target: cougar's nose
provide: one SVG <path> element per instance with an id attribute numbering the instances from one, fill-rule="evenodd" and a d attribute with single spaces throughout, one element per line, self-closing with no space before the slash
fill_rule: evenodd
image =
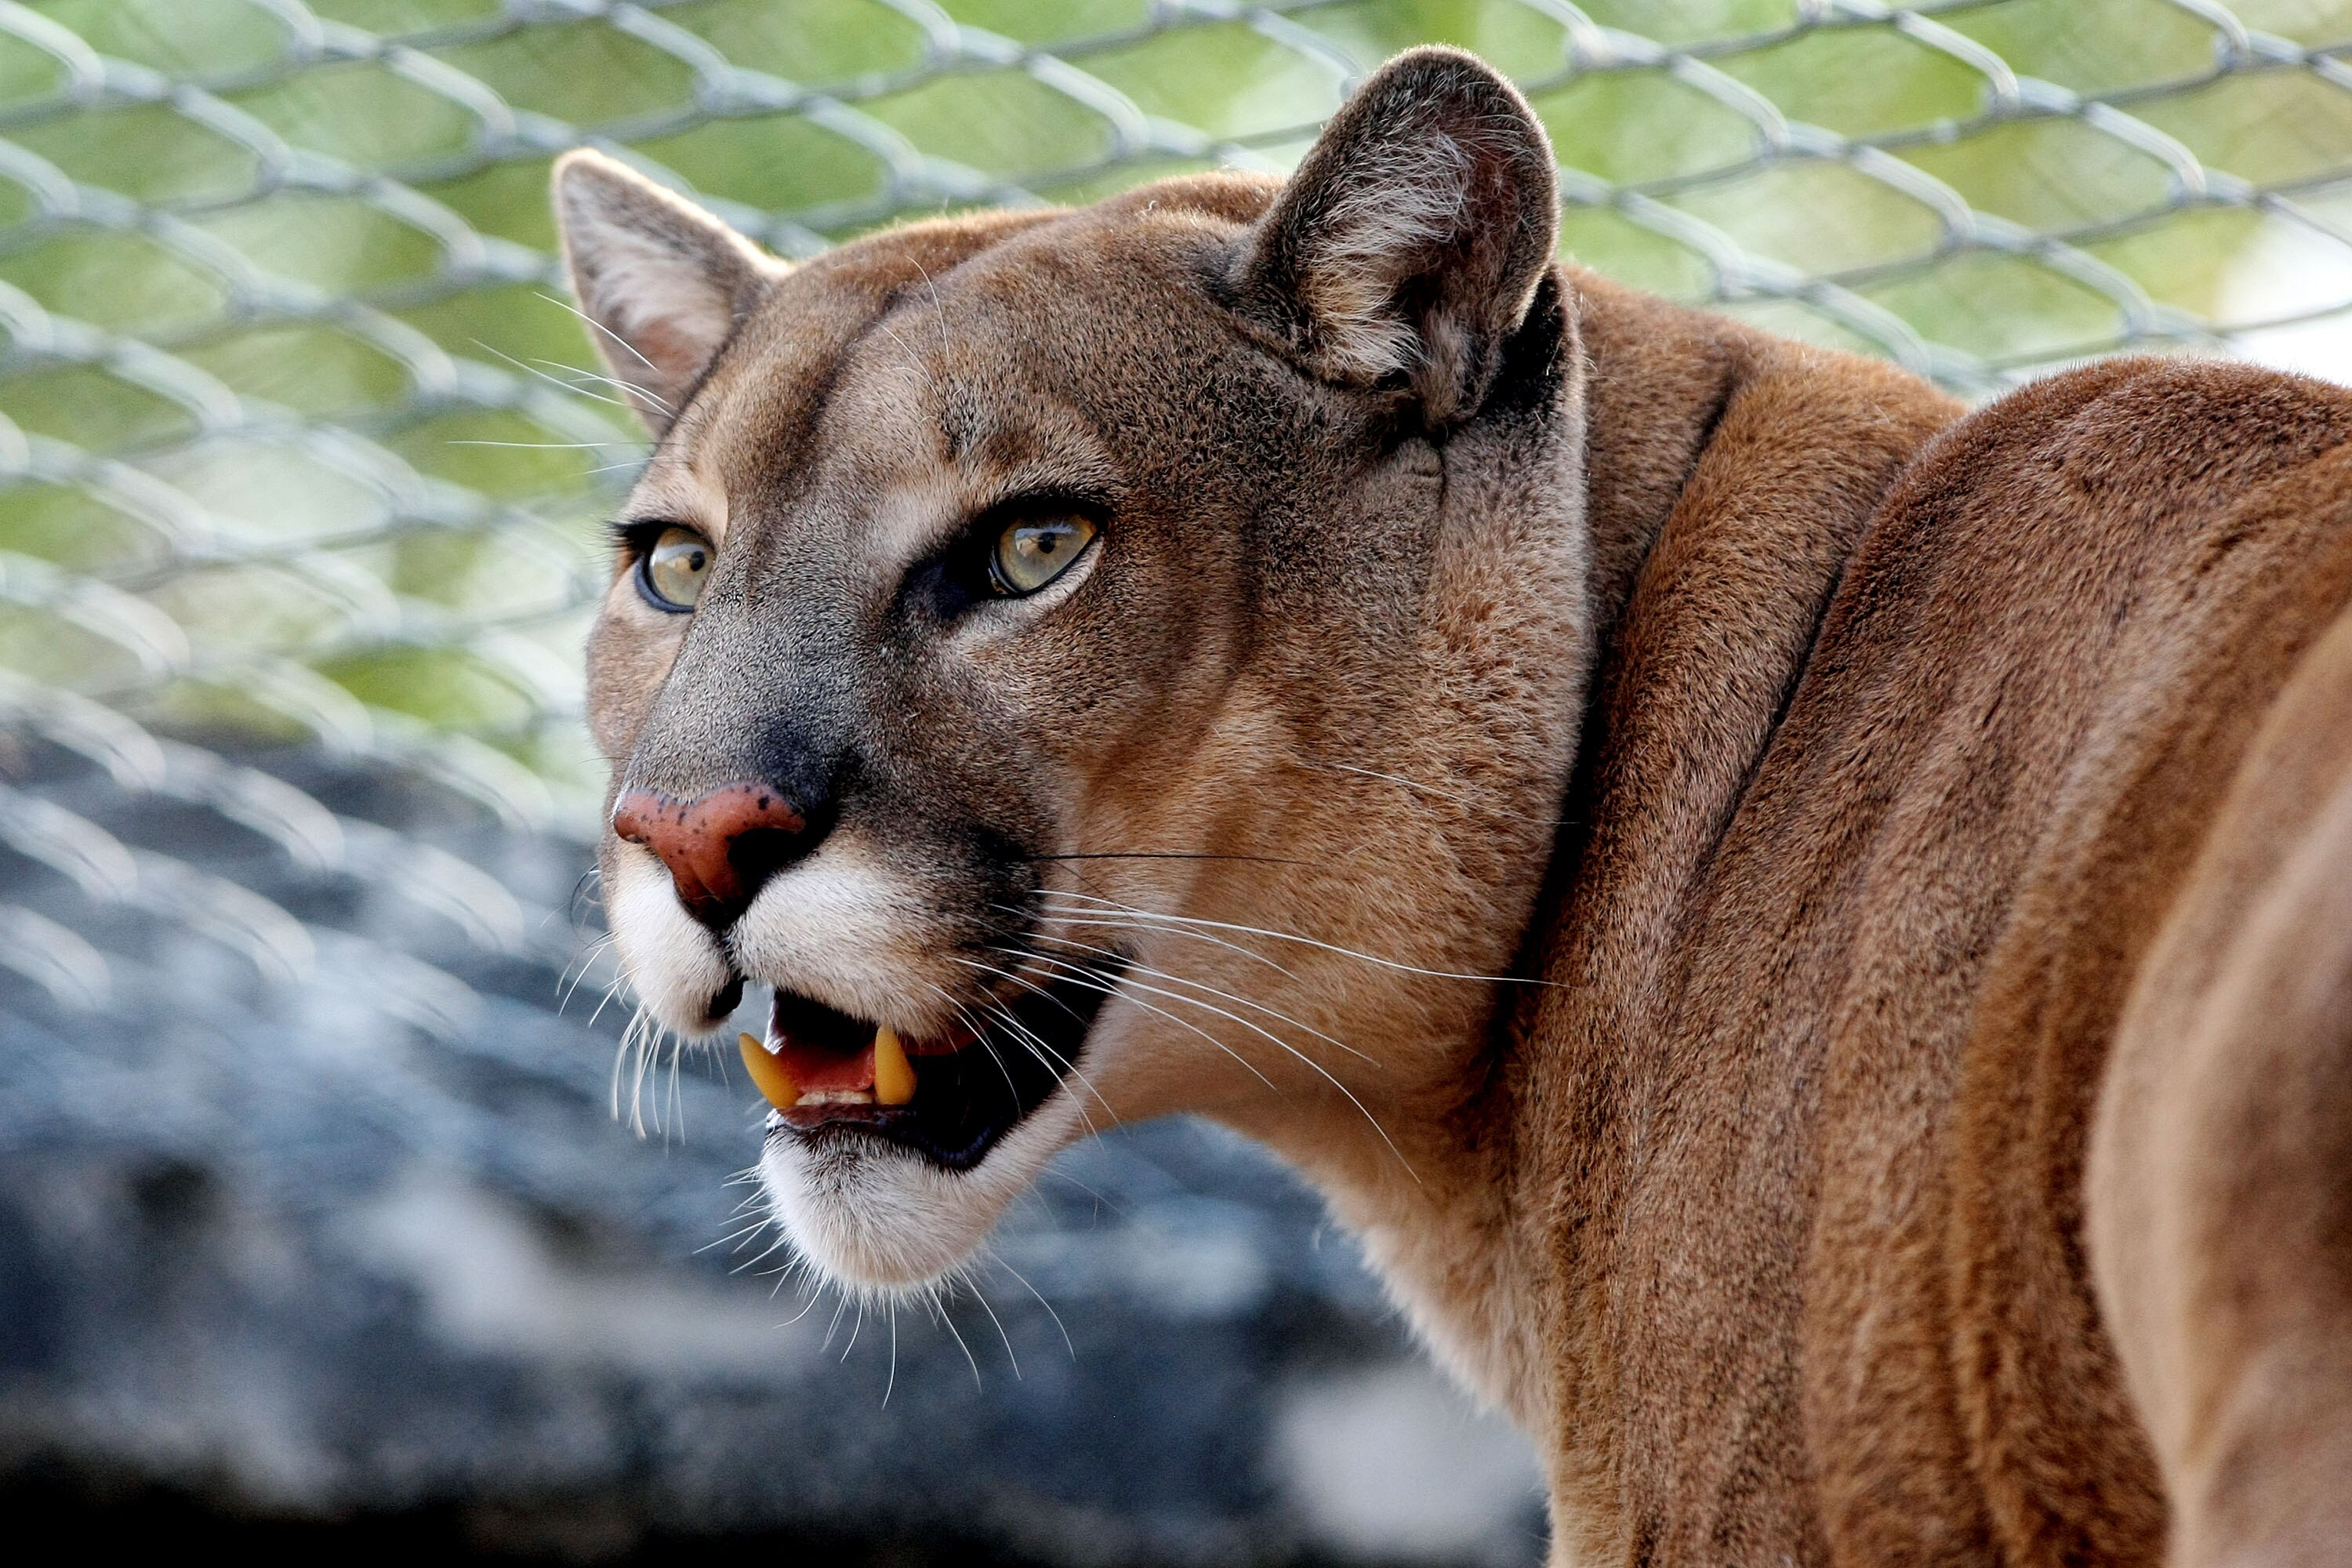
<path id="1" fill-rule="evenodd" d="M 723 931 L 740 916 L 770 877 L 811 851 L 821 834 L 812 830 L 806 816 L 772 786 L 752 781 L 726 784 L 689 802 L 654 789 L 626 790 L 616 803 L 611 825 L 618 837 L 650 847 L 670 871 L 679 900 L 691 914 L 715 931 Z"/>

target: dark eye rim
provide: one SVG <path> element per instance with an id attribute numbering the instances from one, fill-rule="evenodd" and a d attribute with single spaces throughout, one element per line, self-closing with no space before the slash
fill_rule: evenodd
<path id="1" fill-rule="evenodd" d="M 1108 527 L 1108 509 L 1087 497 L 1047 493 L 1024 497 L 991 508 L 976 518 L 966 537 L 977 550 L 981 570 L 978 575 L 986 586 L 988 598 L 1009 601 L 1034 596 L 1063 579 L 1097 547 Z M 1024 589 L 1004 581 L 997 564 L 997 545 L 1008 531 L 1024 523 L 1082 518 L 1093 531 L 1077 551 L 1049 579 Z"/>
<path id="2" fill-rule="evenodd" d="M 672 601 L 654 588 L 650 576 L 650 566 L 655 549 L 662 536 L 674 529 L 693 534 L 715 554 L 716 547 L 703 531 L 692 524 L 673 519 L 655 519 L 616 522 L 614 527 L 619 544 L 630 563 L 627 569 L 640 597 L 650 606 L 667 615 L 692 615 L 695 606 Z"/>
<path id="3" fill-rule="evenodd" d="M 958 621 L 991 605 L 1010 605 L 1050 587 L 1102 545 L 1104 536 L 1117 531 L 1113 506 L 1087 493 L 1056 489 L 1028 492 L 979 510 L 950 537 L 908 569 L 898 595 L 898 611 L 935 626 Z M 1081 515 L 1093 524 L 1095 533 L 1059 574 L 1033 590 L 1018 590 L 998 578 L 993 563 L 995 543 L 1005 529 L 1020 521 Z"/>

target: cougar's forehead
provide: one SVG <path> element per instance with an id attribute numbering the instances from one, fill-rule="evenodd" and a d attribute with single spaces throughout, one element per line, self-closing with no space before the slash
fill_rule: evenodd
<path id="1" fill-rule="evenodd" d="M 1060 215 L 1008 215 L 970 226 L 898 231 L 843 247 L 781 279 L 720 359 L 645 480 L 646 494 L 675 495 L 721 530 L 742 515 L 787 513 L 825 489 L 856 504 L 947 469 L 1011 489 L 1115 479 L 1118 462 L 1150 464 L 1201 393 L 1186 377 L 1234 345 L 1205 289 L 1207 266 L 1237 232 L 1231 221 L 1180 207 L 1138 211 L 1116 205 Z"/>
<path id="2" fill-rule="evenodd" d="M 793 509 L 816 479 L 824 416 L 836 400 L 847 356 L 892 308 L 893 292 L 874 269 L 810 267 L 782 280 L 713 366 L 647 467 L 632 501 L 636 510 L 668 512 L 697 521 L 723 544 L 739 520 Z"/>

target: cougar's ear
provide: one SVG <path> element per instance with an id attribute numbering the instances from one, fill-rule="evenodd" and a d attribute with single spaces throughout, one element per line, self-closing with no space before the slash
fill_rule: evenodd
<path id="1" fill-rule="evenodd" d="M 1516 89 L 1476 58 L 1451 48 L 1422 47 L 1399 56 L 1372 76 L 1332 120 L 1235 259 L 1228 281 L 1244 321 L 1319 378 L 1360 387 L 1402 375 L 1418 396 L 1425 423 L 1438 427 L 1473 415 L 1552 254 L 1557 228 L 1554 163 L 1546 134 Z"/>
<path id="2" fill-rule="evenodd" d="M 585 150 L 566 153 L 553 167 L 554 199 L 570 276 L 581 309 L 598 330 L 591 333 L 611 372 L 656 437 L 667 429 L 688 394 L 782 265 L 709 214 L 608 157 Z"/>

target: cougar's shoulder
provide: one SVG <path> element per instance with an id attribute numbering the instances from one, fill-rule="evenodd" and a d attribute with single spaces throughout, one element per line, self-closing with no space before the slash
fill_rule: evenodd
<path id="1" fill-rule="evenodd" d="M 1540 1117 L 1548 1148 L 1580 1151 L 1544 1194 L 1553 1214 L 1611 1214 L 1556 1249 L 1565 1323 L 1560 1401 L 1599 1437 L 1586 1464 L 1604 1538 L 1654 1531 L 1667 1559 L 1716 1560 L 1726 1539 L 1864 1563 L 1991 1555 L 2150 1561 L 2164 1524 L 2156 1468 L 2084 1257 L 2086 1132 L 2126 998 L 2268 706 L 2352 587 L 2340 476 L 2352 399 L 2339 390 L 2242 366 L 2118 360 L 2036 384 L 1937 430 L 1873 470 L 1877 501 L 1845 512 L 1839 547 L 1810 559 L 1801 513 L 1735 549 L 1712 535 L 1774 490 L 1752 448 L 1730 507 L 1676 515 L 1643 558 L 1601 677 L 1570 816 L 1590 818 L 1545 953 L 1556 988 L 1528 1005 L 1529 1038 L 1556 1088 Z M 1674 526 L 1704 519 L 1693 547 L 1743 587 L 1733 607 L 1664 571 Z M 1835 468 L 1866 448 L 1850 435 L 1809 455 Z M 1706 633 L 1743 625 L 1731 652 L 1708 660 Z"/>

